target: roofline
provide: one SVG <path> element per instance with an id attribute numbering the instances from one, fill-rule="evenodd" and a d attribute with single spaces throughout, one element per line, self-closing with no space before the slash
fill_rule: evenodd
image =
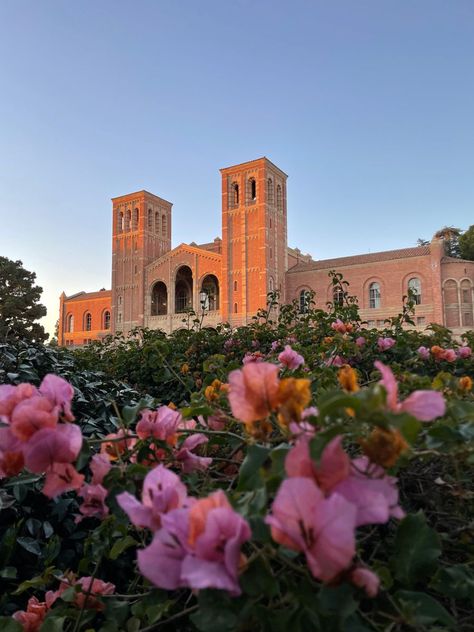
<path id="1" fill-rule="evenodd" d="M 141 190 L 122 195 L 123 196 L 116 196 L 111 198 L 112 201 L 133 197 L 141 194 L 145 194 L 152 197 L 167 203 L 168 204 L 173 205 L 173 203 L 167 200 L 148 191 L 143 189 L 144 190 Z"/>
<path id="2" fill-rule="evenodd" d="M 288 174 L 287 174 L 270 160 L 266 156 L 262 156 L 258 158 L 250 161 L 247 161 L 219 169 L 221 173 L 233 170 L 236 168 L 241 167 L 264 160 L 270 164 L 278 171 L 282 174 L 288 179 Z"/>

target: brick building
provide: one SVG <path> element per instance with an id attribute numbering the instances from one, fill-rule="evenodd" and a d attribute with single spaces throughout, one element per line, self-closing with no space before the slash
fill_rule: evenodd
<path id="1" fill-rule="evenodd" d="M 362 317 L 372 327 L 383 326 L 384 319 L 398 313 L 409 287 L 416 295 L 416 325 L 421 328 L 432 322 L 446 325 L 458 333 L 473 327 L 474 262 L 445 257 L 443 240 L 436 239 L 426 246 L 317 261 L 287 246 L 287 217 L 286 174 L 265 157 L 222 169 L 222 236 L 204 244 L 190 243 L 171 248 L 172 203 L 146 191 L 139 191 L 112 199 L 113 224 L 112 235 L 112 290 L 60 296 L 59 345 L 80 345 L 118 331 L 127 332 L 138 326 L 171 331 L 183 326 L 183 315 L 189 307 L 201 313 L 204 306 L 203 326 L 213 326 L 220 322 L 229 322 L 233 327 L 247 323 L 258 309 L 265 306 L 267 293 L 279 289 L 282 304 L 296 299 L 302 306 L 309 290 L 315 291 L 316 306 L 324 308 L 327 302 L 336 300 L 328 274 L 331 269 L 341 272 L 350 285 L 350 292 L 358 297 Z"/>

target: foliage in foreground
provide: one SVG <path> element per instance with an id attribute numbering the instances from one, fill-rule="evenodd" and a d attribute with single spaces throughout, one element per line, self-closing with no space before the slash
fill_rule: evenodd
<path id="1" fill-rule="evenodd" d="M 5 384 L 34 383 L 39 390 L 0 389 L 1 432 L 0 461 L 5 477 L 0 488 L 0 601 L 2 630 L 129 631 L 162 629 L 219 631 L 246 630 L 474 630 L 473 471 L 474 412 L 472 338 L 456 343 L 447 330 L 437 327 L 422 334 L 404 328 L 411 318 L 409 308 L 382 331 L 366 330 L 358 319 L 357 307 L 342 287 L 345 302 L 326 313 L 310 309 L 300 316 L 294 306 L 283 306 L 277 319 L 273 306 L 247 327 L 236 330 L 183 330 L 169 337 L 152 331 L 90 347 L 79 354 L 23 345 L 3 347 L 1 375 Z M 50 372 L 64 376 L 75 388 L 47 376 Z"/>

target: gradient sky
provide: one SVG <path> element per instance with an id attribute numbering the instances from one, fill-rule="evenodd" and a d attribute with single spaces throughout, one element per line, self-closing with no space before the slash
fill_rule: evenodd
<path id="1" fill-rule="evenodd" d="M 45 323 L 50 332 L 58 316 L 58 295 L 111 287 L 111 197 L 144 188 L 173 202 L 173 244 L 208 241 L 221 233 L 219 168 L 266 155 L 288 174 L 288 205 L 289 243 L 318 259 L 409 246 L 447 224 L 465 228 L 474 223 L 474 2 L 470 0 L 129 0 L 0 0 L 0 255 L 22 260 L 26 268 L 36 272 L 48 313 Z"/>

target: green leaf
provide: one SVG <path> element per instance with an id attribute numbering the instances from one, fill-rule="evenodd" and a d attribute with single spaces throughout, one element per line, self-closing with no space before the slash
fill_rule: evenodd
<path id="1" fill-rule="evenodd" d="M 439 535 L 426 524 L 426 519 L 421 511 L 416 514 L 411 514 L 405 517 L 399 525 L 395 540 L 395 555 L 392 562 L 396 578 L 403 583 L 410 586 L 421 580 L 430 576 L 436 568 L 436 560 L 441 554 L 441 547 Z"/>
<path id="2" fill-rule="evenodd" d="M 264 595 L 271 598 L 275 596 L 278 592 L 279 586 L 278 582 L 272 573 L 270 568 L 259 558 L 254 561 L 240 578 L 240 584 L 244 592 L 251 596 L 255 596 Z"/>
<path id="3" fill-rule="evenodd" d="M 40 632 L 63 632 L 64 622 L 66 621 L 66 617 L 52 616 L 48 616 L 43 623 L 40 628 Z"/>
<path id="4" fill-rule="evenodd" d="M 337 426 L 328 429 L 317 433 L 316 436 L 311 439 L 310 444 L 310 453 L 311 457 L 315 462 L 319 462 L 323 451 L 327 444 L 336 436 L 341 433 L 341 428 Z"/>
<path id="5" fill-rule="evenodd" d="M 405 618 L 408 623 L 418 626 L 419 625 L 423 626 L 432 624 L 438 622 L 453 630 L 457 627 L 456 622 L 442 605 L 431 596 L 421 592 L 400 590 L 395 593 L 394 597 L 398 602 Z"/>
<path id="6" fill-rule="evenodd" d="M 41 556 L 41 548 L 37 540 L 32 538 L 26 537 L 20 537 L 16 540 L 18 544 L 27 551 L 37 556 Z"/>
<path id="7" fill-rule="evenodd" d="M 462 565 L 455 565 L 457 566 L 439 568 L 430 586 L 445 596 L 457 599 L 469 599 L 474 606 L 474 572 L 468 566 Z"/>
<path id="8" fill-rule="evenodd" d="M 259 470 L 267 459 L 270 452 L 270 449 L 257 445 L 252 445 L 248 447 L 246 456 L 240 469 L 239 482 L 238 480 L 237 491 L 243 491 L 255 489 L 257 487 L 262 485 L 262 480 Z"/>
<path id="9" fill-rule="evenodd" d="M 18 622 L 10 617 L 0 616 L 0 630 L 3 632 L 23 632 L 23 626 Z"/>
<path id="10" fill-rule="evenodd" d="M 112 547 L 108 556 L 110 560 L 115 560 L 127 549 L 133 546 L 137 546 L 138 542 L 131 536 L 127 535 L 127 536 L 116 541 Z"/>

